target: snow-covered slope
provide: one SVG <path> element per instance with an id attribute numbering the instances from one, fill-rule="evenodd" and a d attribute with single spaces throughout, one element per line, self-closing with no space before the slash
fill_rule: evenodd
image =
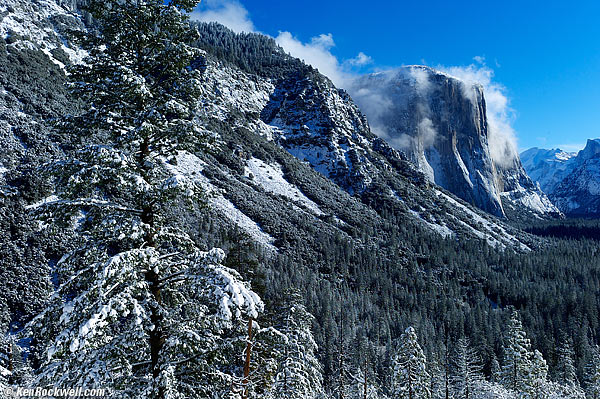
<path id="1" fill-rule="evenodd" d="M 19 166 L 32 167 L 57 151 L 54 140 L 48 140 L 49 131 L 43 120 L 71 111 L 77 103 L 68 98 L 65 87 L 64 64 L 81 60 L 82 52 L 72 45 L 63 33 L 72 28 L 83 28 L 83 23 L 79 15 L 71 11 L 76 2 L 59 2 L 51 0 L 2 0 L 0 4 L 0 139 L 3 149 L 0 153 L 0 162 L 4 178 L 7 182 L 16 177 L 14 172 Z"/>
<path id="2" fill-rule="evenodd" d="M 589 139 L 585 148 L 576 154 L 568 153 L 558 149 L 548 150 L 533 148 L 526 151 L 522 154 L 524 165 L 534 180 L 538 182 L 543 190 L 547 192 L 554 203 L 566 214 L 574 216 L 600 216 L 600 139 Z"/>
<path id="3" fill-rule="evenodd" d="M 503 201 L 514 207 L 522 206 L 539 215 L 555 214 L 557 210 L 526 174 L 517 158 L 501 166 L 493 160 L 490 152 L 489 131 L 483 87 L 476 84 L 469 84 L 447 74 L 425 66 L 409 66 L 395 70 L 378 73 L 358 78 L 354 83 L 351 91 L 358 104 L 367 115 L 374 131 L 395 147 L 404 150 L 430 181 L 445 188 L 461 198 L 497 216 L 504 216 Z"/>
<path id="4" fill-rule="evenodd" d="M 65 32 L 70 29 L 82 29 L 84 26 L 80 15 L 76 12 L 77 6 L 84 2 L 79 0 L 3 0 L 0 6 L 0 35 L 7 43 L 23 48 L 38 49 L 44 52 L 57 65 L 64 67 L 65 56 L 73 63 L 80 60 L 86 54 L 70 43 Z"/>

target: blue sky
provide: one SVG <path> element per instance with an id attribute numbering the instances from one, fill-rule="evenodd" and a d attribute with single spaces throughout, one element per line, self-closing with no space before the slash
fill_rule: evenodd
<path id="1" fill-rule="evenodd" d="M 474 76 L 482 76 L 492 93 L 506 101 L 501 110 L 514 129 L 520 151 L 533 146 L 574 150 L 582 148 L 588 138 L 600 137 L 600 1 L 561 2 L 519 1 L 431 1 L 423 2 L 334 0 L 272 1 L 203 0 L 193 17 L 198 19 L 217 20 L 238 31 L 258 31 L 274 37 L 289 52 L 317 66 L 341 86 L 346 76 L 411 64 L 422 64 L 454 71 L 464 70 Z"/>

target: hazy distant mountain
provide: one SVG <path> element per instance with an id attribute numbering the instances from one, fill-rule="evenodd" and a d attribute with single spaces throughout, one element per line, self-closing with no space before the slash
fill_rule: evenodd
<path id="1" fill-rule="evenodd" d="M 585 148 L 577 153 L 568 153 L 559 149 L 550 150 L 535 148 L 529 149 L 521 154 L 524 166 L 529 174 L 549 196 L 552 200 L 565 214 L 575 216 L 600 216 L 600 139 L 589 139 Z"/>

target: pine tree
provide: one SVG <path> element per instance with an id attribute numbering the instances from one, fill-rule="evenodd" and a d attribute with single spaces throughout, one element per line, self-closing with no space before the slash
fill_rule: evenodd
<path id="1" fill-rule="evenodd" d="M 356 372 L 352 376 L 352 380 L 350 384 L 349 395 L 349 399 L 378 399 L 379 397 L 377 388 L 373 380 L 373 375 L 369 371 L 367 359 L 365 359 L 362 365 L 359 366 Z"/>
<path id="2" fill-rule="evenodd" d="M 347 331 L 347 312 L 343 307 L 343 303 L 340 301 L 339 319 L 337 335 L 335 342 L 335 350 L 333 362 L 333 374 L 330 388 L 335 398 L 340 399 L 348 399 L 349 395 L 349 390 L 352 379 L 352 373 Z"/>
<path id="3" fill-rule="evenodd" d="M 393 397 L 400 399 L 422 399 L 429 398 L 430 394 L 428 385 L 429 377 L 426 367 L 426 357 L 421 347 L 418 342 L 416 332 L 413 327 L 408 327 L 402 335 L 400 339 L 400 346 L 393 362 Z"/>
<path id="4" fill-rule="evenodd" d="M 8 386 L 10 384 L 13 372 L 13 358 L 14 354 L 13 349 L 13 344 L 9 338 L 3 334 L 0 337 L 0 389 L 4 389 L 0 392 L 3 392 Z"/>
<path id="5" fill-rule="evenodd" d="M 556 381 L 561 384 L 573 386 L 578 384 L 575 363 L 575 352 L 574 354 L 572 338 L 564 336 L 557 350 L 557 362 L 555 374 L 556 376 Z"/>
<path id="6" fill-rule="evenodd" d="M 453 390 L 457 398 L 461 398 L 468 399 L 473 397 L 473 394 L 477 386 L 483 379 L 482 367 L 480 357 L 476 350 L 472 348 L 467 338 L 461 338 L 456 342 L 451 361 L 452 362 L 451 373 L 451 379 Z"/>
<path id="7" fill-rule="evenodd" d="M 299 294 L 291 291 L 287 296 L 283 305 L 279 312 L 281 319 L 277 329 L 283 334 L 284 341 L 277 349 L 281 357 L 270 393 L 273 398 L 305 399 L 317 399 L 323 397 L 324 393 L 322 382 L 322 368 L 317 358 L 317 346 L 314 340 L 311 330 L 314 318 L 306 309 Z"/>
<path id="8" fill-rule="evenodd" d="M 548 366 L 542 354 L 537 350 L 535 350 L 532 359 L 532 365 L 529 376 L 529 395 L 531 399 L 545 399 L 548 397 L 547 388 L 547 382 Z"/>
<path id="9" fill-rule="evenodd" d="M 195 120 L 196 97 L 201 81 L 201 72 L 194 67 L 201 53 L 186 44 L 192 38 L 186 14 L 197 4 L 195 0 L 90 0 L 88 7 L 97 27 L 80 38 L 81 45 L 90 53 L 84 63 L 73 67 L 69 76 L 73 93 L 89 102 L 89 109 L 78 115 L 67 117 L 59 126 L 60 132 L 71 137 L 74 148 L 69 158 L 47 166 L 56 178 L 55 196 L 31 208 L 57 231 L 60 226 L 74 226 L 81 237 L 81 245 L 61 258 L 56 267 L 61 283 L 47 310 L 31 322 L 30 329 L 38 342 L 46 342 L 45 357 L 38 378 L 38 385 L 101 387 L 118 391 L 121 398 L 175 398 L 193 395 L 206 396 L 231 385 L 230 360 L 222 357 L 232 343 L 227 337 L 243 335 L 232 331 L 241 329 L 248 317 L 257 317 L 263 303 L 240 279 L 236 272 L 221 265 L 225 255 L 221 249 L 201 252 L 190 235 L 172 222 L 171 206 L 196 203 L 202 194 L 201 186 L 193 179 L 174 173 L 177 152 L 196 149 L 195 143 L 208 141 Z"/>
<path id="10" fill-rule="evenodd" d="M 504 349 L 504 360 L 500 379 L 502 384 L 509 389 L 519 392 L 527 392 L 529 387 L 528 384 L 528 375 L 531 368 L 531 355 L 530 342 L 523 329 L 518 312 L 513 311 L 509 322 L 504 340 L 505 344 Z"/>
<path id="11" fill-rule="evenodd" d="M 501 368 L 497 358 L 495 354 L 494 353 L 491 360 L 490 373 L 490 381 L 496 383 L 500 381 L 501 375 Z"/>
<path id="12" fill-rule="evenodd" d="M 592 399 L 596 399 L 600 398 L 600 348 L 597 346 L 590 350 L 590 358 L 588 362 L 585 367 L 585 380 L 586 393 L 588 397 Z"/>
<path id="13" fill-rule="evenodd" d="M 450 385 L 449 367 L 446 366 L 446 356 L 445 353 L 442 355 L 434 356 L 434 354 L 427 356 L 427 368 L 429 375 L 429 390 L 432 398 L 438 399 L 442 399 L 446 398 L 446 381 Z"/>

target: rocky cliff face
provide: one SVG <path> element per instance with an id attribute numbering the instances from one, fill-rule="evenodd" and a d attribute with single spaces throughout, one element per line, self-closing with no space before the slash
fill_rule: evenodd
<path id="1" fill-rule="evenodd" d="M 533 148 L 524 152 L 521 156 L 525 159 L 524 164 L 530 174 L 539 184 L 561 211 L 570 216 L 600 216 L 600 139 L 589 139 L 585 148 L 576 154 L 568 153 L 558 149 L 548 150 Z"/>
<path id="2" fill-rule="evenodd" d="M 373 165 L 368 161 L 371 142 L 375 137 L 371 133 L 366 119 L 345 91 L 335 88 L 331 82 L 316 73 L 310 73 L 304 76 L 293 75 L 277 84 L 261 114 L 261 119 L 273 128 L 275 140 L 297 158 L 307 162 L 316 170 L 333 180 L 351 194 L 363 192 L 369 185 L 375 172 Z"/>
<path id="3" fill-rule="evenodd" d="M 480 85 L 467 84 L 449 75 L 424 66 L 409 66 L 397 70 L 369 75 L 356 80 L 351 91 L 358 104 L 367 115 L 374 131 L 397 148 L 404 150 L 409 157 L 428 178 L 432 182 L 441 186 L 468 202 L 498 216 L 504 216 L 503 200 L 524 205 L 534 212 L 540 214 L 556 213 L 556 209 L 528 177 L 517 158 L 498 166 L 490 154 L 489 131 L 484 91 Z"/>

